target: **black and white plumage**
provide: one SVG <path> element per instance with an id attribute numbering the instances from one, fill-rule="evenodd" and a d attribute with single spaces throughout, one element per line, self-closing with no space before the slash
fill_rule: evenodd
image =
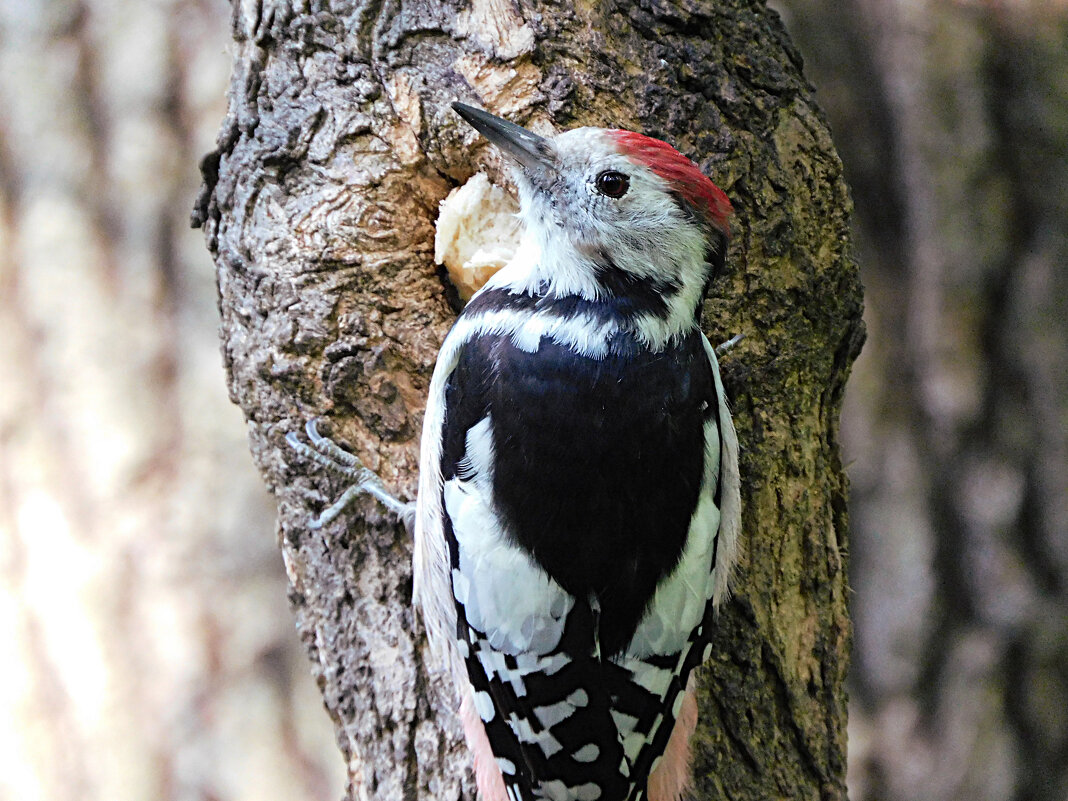
<path id="1" fill-rule="evenodd" d="M 457 111 L 517 161 L 524 234 L 517 257 L 475 295 L 446 339 L 433 377 L 424 425 L 416 531 L 416 590 L 432 643 L 451 669 L 462 697 L 466 732 L 476 756 L 480 792 L 494 801 L 614 801 L 677 798 L 686 780 L 685 747 L 695 719 L 689 673 L 707 657 L 715 607 L 724 598 L 737 545 L 740 510 L 737 444 L 713 350 L 698 326 L 701 301 L 724 256 L 729 202 L 695 166 L 665 143 L 627 132 L 580 128 L 546 140 L 482 111 L 457 104 Z"/>

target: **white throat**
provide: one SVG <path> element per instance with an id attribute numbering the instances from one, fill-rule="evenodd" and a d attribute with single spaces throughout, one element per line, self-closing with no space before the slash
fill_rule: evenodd
<path id="1" fill-rule="evenodd" d="M 593 302 L 605 299 L 606 293 L 597 278 L 597 264 L 590 259 L 583 256 L 569 244 L 565 236 L 539 236 L 528 224 L 522 235 L 514 256 L 508 264 L 490 279 L 487 286 L 506 288 L 516 294 L 568 296 L 574 296 Z"/>

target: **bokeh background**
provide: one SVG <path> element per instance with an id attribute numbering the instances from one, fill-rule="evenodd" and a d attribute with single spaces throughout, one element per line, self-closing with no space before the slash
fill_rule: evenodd
<path id="1" fill-rule="evenodd" d="M 275 544 L 272 505 L 250 465 L 240 413 L 227 400 L 217 343 L 213 269 L 199 233 L 188 228 L 199 157 L 212 146 L 228 77 L 228 5 L 221 0 L 0 0 L 0 799 L 74 801 L 338 799 L 344 784 L 340 758 L 287 609 L 285 578 Z M 1049 0 L 781 0 L 775 4 L 793 34 L 830 121 L 855 194 L 857 248 L 867 292 L 868 341 L 847 394 L 842 432 L 853 485 L 851 559 L 856 638 L 851 683 L 850 784 L 853 801 L 1067 801 L 1068 789 L 1068 3 Z"/>

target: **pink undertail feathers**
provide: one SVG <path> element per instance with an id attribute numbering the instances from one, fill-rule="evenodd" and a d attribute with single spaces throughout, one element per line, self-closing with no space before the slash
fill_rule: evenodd
<path id="1" fill-rule="evenodd" d="M 658 764 L 649 777 L 647 798 L 651 801 L 679 801 L 690 786 L 692 778 L 690 741 L 696 727 L 698 716 L 694 677 L 692 673 L 689 678 L 680 711 L 666 747 Z"/>
<path id="2" fill-rule="evenodd" d="M 473 755 L 476 781 L 481 801 L 509 801 L 501 772 L 497 764 L 486 733 L 485 727 L 478 714 L 470 690 L 464 693 L 460 712 L 466 740 Z"/>
<path id="3" fill-rule="evenodd" d="M 692 783 L 690 742 L 697 725 L 698 715 L 694 675 L 690 675 L 681 707 L 665 750 L 648 779 L 647 801 L 680 801 Z M 460 712 L 466 740 L 473 754 L 476 781 L 481 801 L 509 801 L 502 774 L 493 755 L 484 726 L 475 708 L 472 696 L 467 692 L 461 704 Z"/>

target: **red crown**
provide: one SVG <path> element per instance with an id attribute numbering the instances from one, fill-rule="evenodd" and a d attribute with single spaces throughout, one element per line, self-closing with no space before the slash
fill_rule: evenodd
<path id="1" fill-rule="evenodd" d="M 714 226 L 729 236 L 728 218 L 733 208 L 725 193 L 703 174 L 696 164 L 666 142 L 634 132 L 623 130 L 611 130 L 607 133 L 615 142 L 620 152 L 632 161 L 646 166 L 663 179 Z"/>

